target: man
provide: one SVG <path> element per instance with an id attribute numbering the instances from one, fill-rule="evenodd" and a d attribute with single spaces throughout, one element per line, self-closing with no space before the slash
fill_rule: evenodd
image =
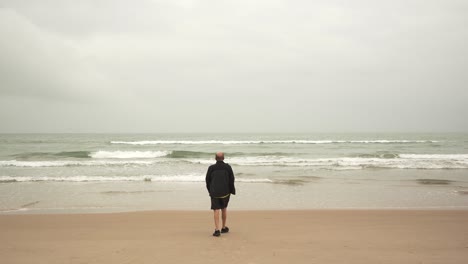
<path id="1" fill-rule="evenodd" d="M 216 161 L 216 164 L 211 165 L 208 169 L 206 177 L 206 184 L 211 200 L 211 208 L 214 213 L 215 231 L 212 235 L 218 237 L 222 233 L 227 233 L 230 229 L 226 226 L 227 212 L 227 208 L 231 194 L 235 195 L 236 194 L 234 183 L 235 180 L 233 171 L 230 165 L 224 162 L 224 153 L 218 152 L 215 157 Z M 219 216 L 220 210 L 222 213 L 222 229 L 219 228 Z"/>

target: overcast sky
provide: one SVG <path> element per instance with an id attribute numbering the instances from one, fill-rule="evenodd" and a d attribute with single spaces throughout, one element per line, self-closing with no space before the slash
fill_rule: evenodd
<path id="1" fill-rule="evenodd" d="M 468 131 L 468 0 L 394 0 L 390 1 L 362 0 L 344 1 L 246 0 L 156 0 L 134 1 L 112 0 L 41 0 L 0 0 L 0 132 L 296 132 L 431 132 Z"/>

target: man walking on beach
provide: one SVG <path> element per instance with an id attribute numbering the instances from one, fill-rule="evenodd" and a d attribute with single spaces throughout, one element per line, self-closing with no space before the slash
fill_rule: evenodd
<path id="1" fill-rule="evenodd" d="M 211 208 L 214 213 L 215 231 L 212 236 L 220 236 L 221 233 L 225 233 L 229 232 L 229 228 L 226 226 L 227 212 L 227 208 L 231 194 L 235 195 L 236 191 L 235 190 L 234 182 L 235 180 L 233 171 L 230 165 L 224 162 L 224 153 L 218 152 L 215 157 L 216 161 L 216 164 L 211 165 L 208 169 L 206 177 L 206 186 L 208 190 L 209 194 L 211 198 Z M 219 227 L 219 216 L 220 210 L 222 213 L 222 227 L 220 231 Z"/>

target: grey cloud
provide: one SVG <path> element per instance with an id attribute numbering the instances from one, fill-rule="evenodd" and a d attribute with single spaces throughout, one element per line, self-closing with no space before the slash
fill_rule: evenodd
<path id="1" fill-rule="evenodd" d="M 89 100 L 95 95 L 102 95 L 99 90 L 105 88 L 106 78 L 97 71 L 80 55 L 80 51 L 72 43 L 46 31 L 42 30 L 11 9 L 0 9 L 0 32 L 2 39 L 0 46 L 0 71 L 1 85 L 0 94 L 7 95 L 49 98 L 72 100 Z"/>
<path id="2" fill-rule="evenodd" d="M 78 97 L 96 100 L 87 106 L 95 111 L 80 111 L 70 106 L 67 114 L 88 122 L 98 130 L 127 130 L 132 132 L 203 131 L 221 130 L 225 132 L 262 131 L 290 132 L 325 131 L 465 131 L 468 126 L 462 119 L 468 113 L 466 84 L 468 79 L 465 73 L 468 59 L 467 4 L 462 1 L 232 1 L 159 1 L 139 1 L 131 5 L 126 1 L 48 1 L 35 4 L 29 1 L 3 1 L 12 11 L 2 11 L 0 29 L 6 40 L 0 44 L 2 87 L 0 93 L 8 95 L 55 98 L 57 106 L 67 98 Z M 105 125 L 91 120 L 90 116 L 109 117 Z M 220 116 L 227 117 L 217 122 L 221 125 L 212 125 L 212 119 Z M 70 125 L 72 130 L 83 131 L 84 125 Z M 22 41 L 28 43 L 28 48 L 16 45 Z M 9 127 L 14 130 L 14 121 Z"/>

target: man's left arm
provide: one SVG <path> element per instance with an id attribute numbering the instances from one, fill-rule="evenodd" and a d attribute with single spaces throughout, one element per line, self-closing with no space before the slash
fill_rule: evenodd
<path id="1" fill-rule="evenodd" d="M 236 193 L 235 186 L 234 181 L 235 183 L 235 179 L 233 171 L 231 166 L 229 166 L 229 186 L 231 194 L 235 195 Z"/>

